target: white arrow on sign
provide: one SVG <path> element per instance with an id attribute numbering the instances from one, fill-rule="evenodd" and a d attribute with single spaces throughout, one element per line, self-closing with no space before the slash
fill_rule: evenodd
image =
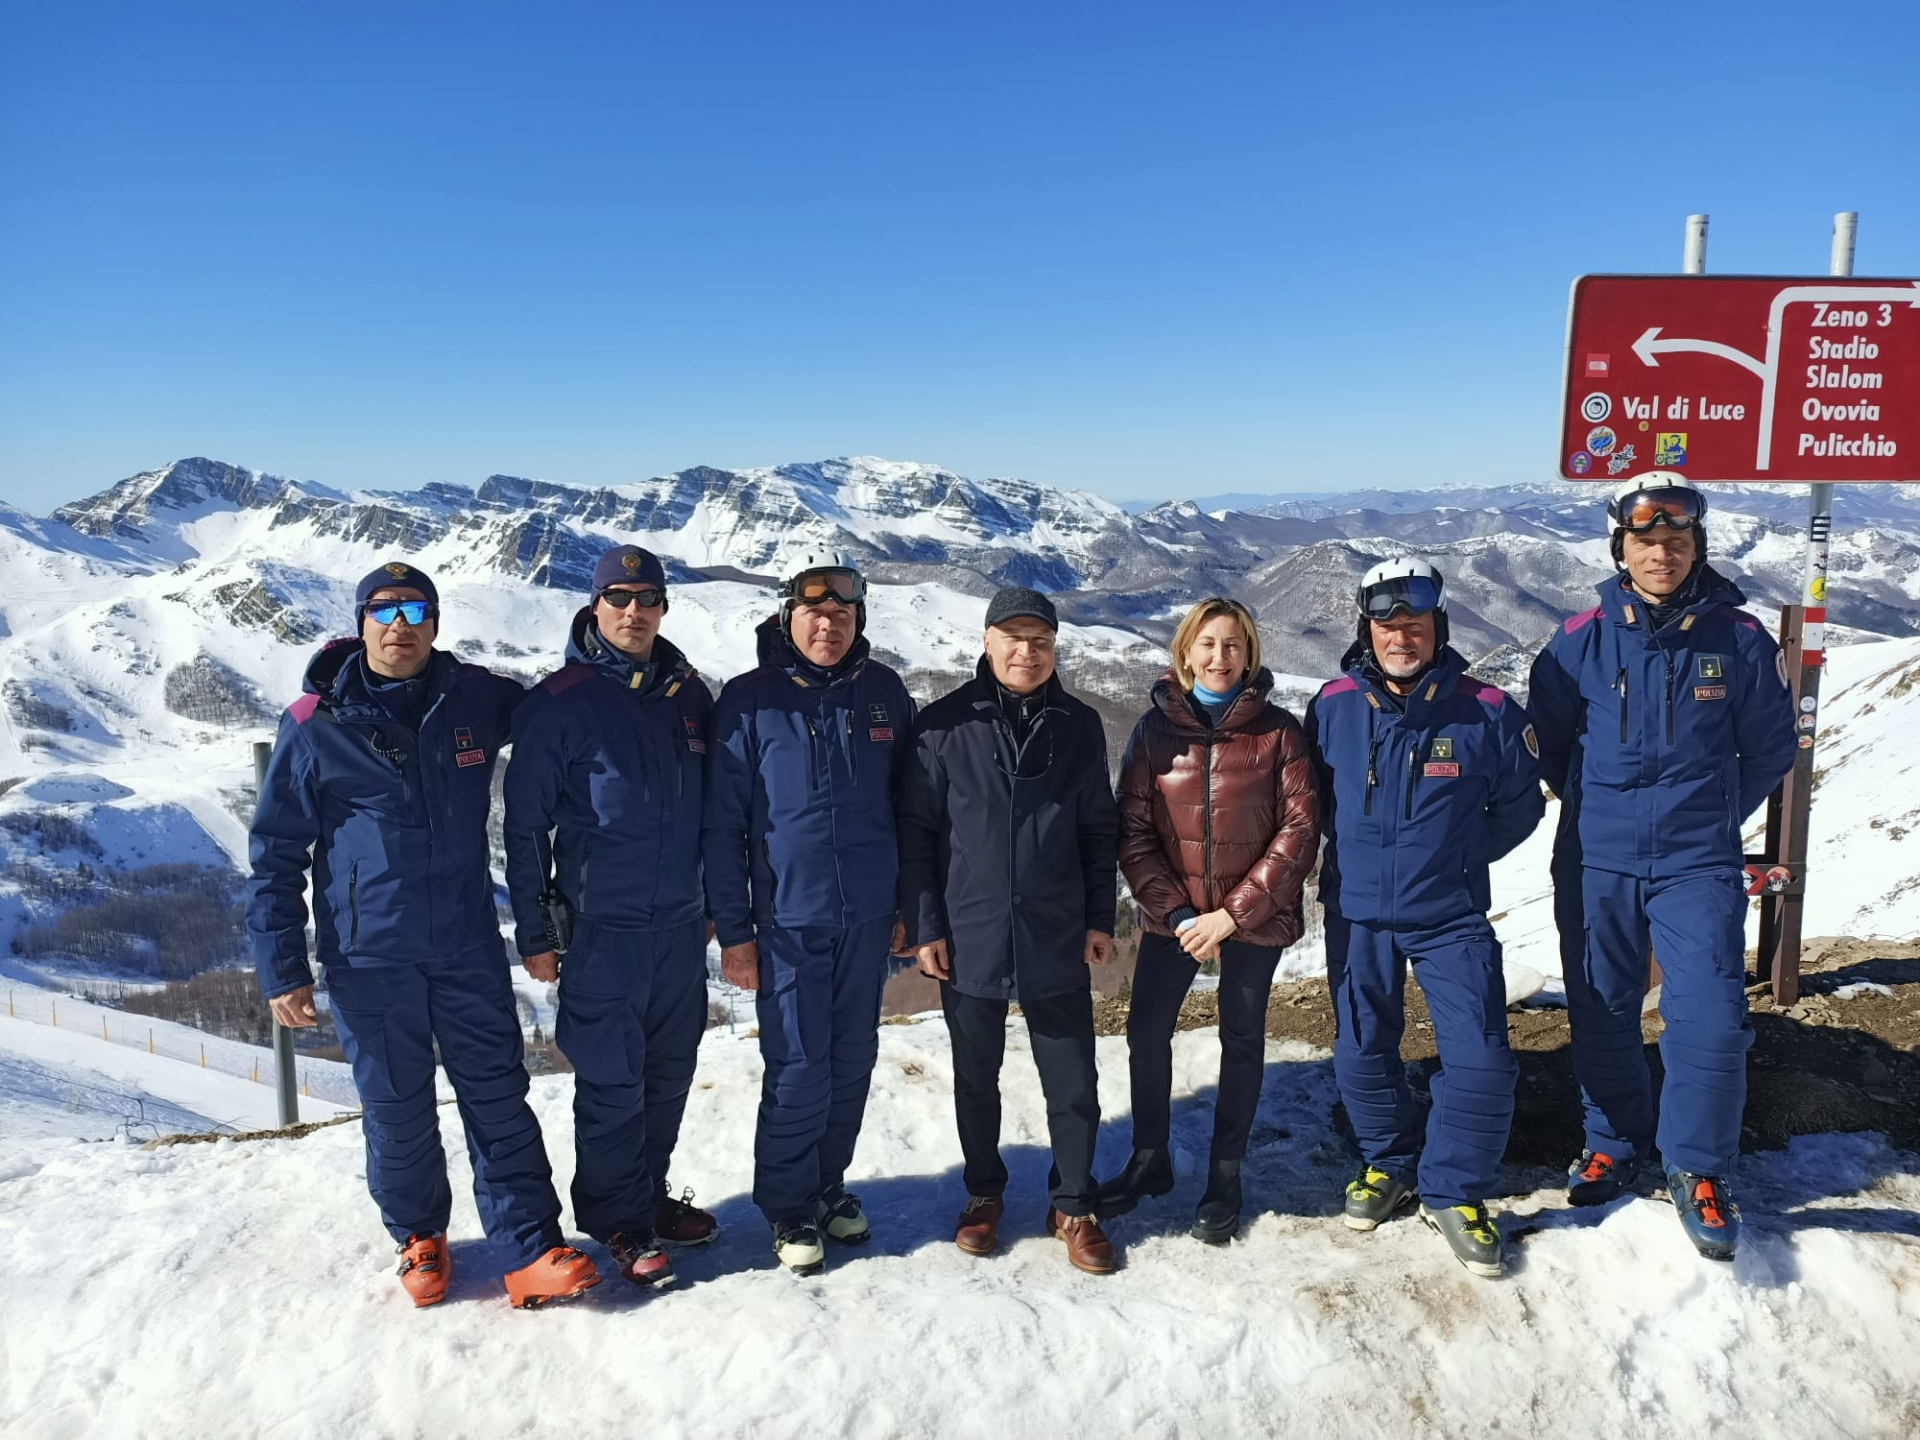
<path id="1" fill-rule="evenodd" d="M 1693 339 L 1680 339 L 1658 340 L 1662 327 L 1655 326 L 1648 329 L 1631 347 L 1645 365 L 1658 369 L 1658 361 L 1654 358 L 1658 353 L 1693 352 L 1711 354 L 1738 364 L 1765 380 L 1767 374 L 1765 362 L 1721 342 Z"/>
<path id="2" fill-rule="evenodd" d="M 1899 303 L 1920 310 L 1920 280 L 1897 286 L 1790 286 L 1776 293 L 1769 310 L 1767 354 L 1763 361 L 1724 343 L 1700 339 L 1659 339 L 1662 327 L 1649 327 L 1630 348 L 1646 367 L 1658 368 L 1657 354 L 1682 352 L 1703 353 L 1731 361 L 1761 378 L 1762 387 L 1755 469 L 1769 469 L 1782 322 L 1786 307 L 1792 303 L 1833 302 Z"/>

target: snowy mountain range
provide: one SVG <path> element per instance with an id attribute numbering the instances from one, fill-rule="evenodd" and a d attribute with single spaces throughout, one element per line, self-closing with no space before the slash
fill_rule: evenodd
<path id="1" fill-rule="evenodd" d="M 874 581 L 869 635 L 924 698 L 973 667 L 986 595 L 1008 583 L 1054 591 L 1063 615 L 1063 669 L 1102 708 L 1116 750 L 1162 664 L 1173 621 L 1197 597 L 1236 594 L 1260 614 L 1268 661 L 1296 706 L 1333 670 L 1352 633 L 1351 587 L 1374 560 L 1415 547 L 1432 555 L 1449 577 L 1454 641 L 1491 679 L 1522 686 L 1529 656 L 1608 572 L 1601 487 L 1546 486 L 1321 496 L 1229 511 L 1173 499 L 1135 514 L 1095 496 L 1012 479 L 972 480 L 936 467 L 859 457 L 741 471 L 701 467 L 629 485 L 591 488 L 508 476 L 402 492 L 345 490 L 195 458 L 130 477 L 40 518 L 0 505 L 0 938 L 62 903 L 35 874 L 88 863 L 128 870 L 164 861 L 225 868 L 244 856 L 252 739 L 266 739 L 317 643 L 352 628 L 352 583 L 377 562 L 403 555 L 436 575 L 443 597 L 442 645 L 529 682 L 559 663 L 567 624 L 602 548 L 635 540 L 665 557 L 674 589 L 667 632 L 715 682 L 753 663 L 752 625 L 772 610 L 774 578 L 803 550 L 834 549 L 854 557 Z M 1833 641 L 1842 644 L 1920 637 L 1920 487 L 1842 487 L 1833 546 Z M 1799 592 L 1804 493 L 1776 486 L 1716 489 L 1710 534 L 1716 563 L 1738 578 L 1763 618 Z M 1845 832 L 1913 828 L 1896 796 L 1866 796 Z M 1880 700 L 1920 724 L 1905 691 Z"/>

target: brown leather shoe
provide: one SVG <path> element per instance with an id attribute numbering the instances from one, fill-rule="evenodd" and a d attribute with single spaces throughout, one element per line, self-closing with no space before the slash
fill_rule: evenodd
<path id="1" fill-rule="evenodd" d="M 997 1231 L 1004 1212 L 1004 1204 L 1000 1197 L 970 1196 L 957 1222 L 954 1239 L 958 1248 L 970 1255 L 989 1256 L 997 1246 Z"/>
<path id="2" fill-rule="evenodd" d="M 1115 1267 L 1115 1257 L 1112 1245 L 1093 1216 L 1070 1217 L 1050 1207 L 1047 1224 L 1048 1233 L 1059 1237 L 1067 1244 L 1069 1262 L 1084 1273 L 1102 1275 L 1111 1273 Z"/>

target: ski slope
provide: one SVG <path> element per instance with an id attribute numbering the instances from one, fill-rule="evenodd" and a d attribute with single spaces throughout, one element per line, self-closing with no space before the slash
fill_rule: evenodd
<path id="1" fill-rule="evenodd" d="M 766 1229 L 747 1199 L 760 1065 L 753 1040 L 712 1032 L 705 1043 L 673 1175 L 721 1217 L 719 1241 L 679 1257 L 680 1286 L 644 1298 L 614 1277 L 580 1304 L 527 1315 L 509 1310 L 465 1192 L 470 1178 L 454 1109 L 441 1111 L 455 1189 L 453 1292 L 439 1309 L 415 1312 L 393 1278 L 394 1256 L 365 1192 L 358 1128 L 348 1123 L 295 1140 L 142 1149 L 46 1142 L 44 1163 L 0 1177 L 0 1430 L 34 1437 L 644 1434 L 650 1437 L 1194 1435 L 1793 1435 L 1796 1440 L 1912 1435 L 1920 1425 L 1920 1174 L 1871 1136 L 1813 1137 L 1751 1160 L 1741 1186 L 1750 1240 L 1732 1267 L 1697 1259 L 1665 1204 L 1633 1199 L 1597 1213 L 1564 1210 L 1551 1174 L 1510 1172 L 1502 1224 L 1515 1239 L 1510 1277 L 1476 1281 L 1414 1220 L 1357 1236 L 1335 1218 L 1352 1159 L 1330 1135 L 1333 1078 L 1324 1052 L 1274 1041 L 1246 1174 L 1250 1225 L 1233 1246 L 1211 1250 L 1184 1234 L 1201 1182 L 1218 1045 L 1210 1030 L 1176 1036 L 1176 1193 L 1112 1224 L 1123 1268 L 1106 1279 L 1078 1275 L 1043 1232 L 1045 1113 L 1019 1023 L 1009 1033 L 1004 1143 L 1013 1178 L 1002 1254 L 972 1261 L 949 1243 L 962 1196 L 945 1026 L 930 1018 L 886 1028 L 853 1180 L 876 1227 L 871 1247 L 833 1253 L 825 1275 L 804 1281 L 774 1269 Z M 1100 1040 L 1103 1174 L 1127 1147 L 1125 1042 Z M 563 1197 L 572 1170 L 569 1080 L 536 1079 L 533 1094 Z"/>

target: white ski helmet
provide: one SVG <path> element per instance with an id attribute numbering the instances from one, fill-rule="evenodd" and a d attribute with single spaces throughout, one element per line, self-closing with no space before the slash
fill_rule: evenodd
<path id="1" fill-rule="evenodd" d="M 1706 538 L 1704 523 L 1709 507 L 1706 493 L 1680 472 L 1669 470 L 1653 470 L 1616 485 L 1607 504 L 1612 556 L 1617 564 L 1623 563 L 1625 533 L 1629 530 L 1640 533 L 1662 524 L 1672 530 L 1691 530 L 1695 535 L 1699 560 L 1706 559 Z"/>
<path id="2" fill-rule="evenodd" d="M 789 621 L 795 603 L 813 602 L 815 597 L 808 595 L 808 582 L 817 577 L 823 582 L 821 600 L 829 594 L 856 609 L 856 633 L 864 630 L 866 615 L 866 580 L 851 557 L 835 549 L 824 547 L 811 547 L 796 553 L 778 589 L 783 623 Z"/>
<path id="3" fill-rule="evenodd" d="M 1359 615 L 1358 638 L 1364 649 L 1371 646 L 1370 620 L 1386 621 L 1398 614 L 1417 616 L 1431 613 L 1435 616 L 1437 644 L 1444 647 L 1450 640 L 1444 576 L 1431 562 L 1420 556 L 1400 556 L 1381 561 L 1365 572 L 1356 590 L 1355 601 Z"/>

